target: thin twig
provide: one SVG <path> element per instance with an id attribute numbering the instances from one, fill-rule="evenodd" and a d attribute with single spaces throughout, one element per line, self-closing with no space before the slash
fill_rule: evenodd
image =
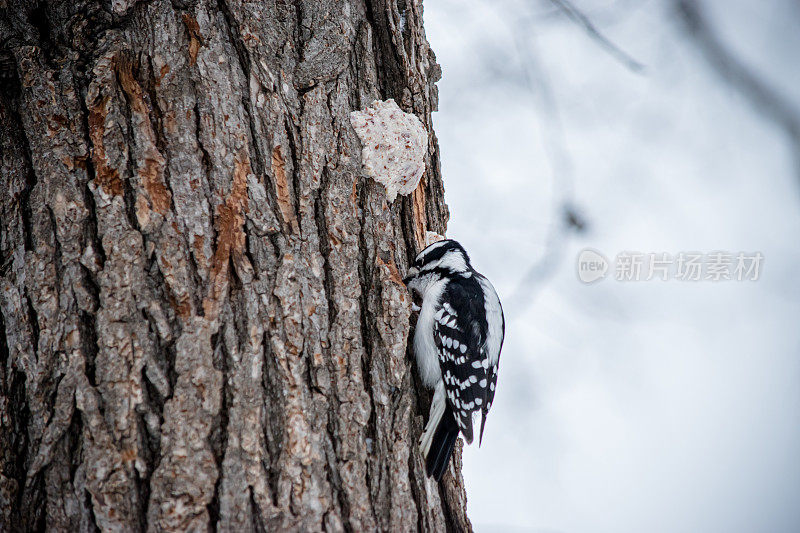
<path id="1" fill-rule="evenodd" d="M 796 174 L 800 179 L 800 110 L 750 71 L 723 43 L 721 39 L 714 32 L 697 2 L 690 0 L 677 0 L 676 7 L 680 18 L 687 30 L 688 35 L 693 39 L 714 71 L 747 99 L 754 108 L 785 130 L 791 142 L 795 158 Z"/>
<path id="2" fill-rule="evenodd" d="M 570 235 L 570 229 L 564 222 L 563 212 L 573 204 L 574 189 L 572 164 L 566 145 L 557 99 L 536 55 L 529 38 L 530 32 L 525 31 L 527 21 L 523 18 L 517 18 L 516 24 L 509 23 L 516 48 L 520 58 L 525 86 L 535 107 L 542 117 L 544 148 L 550 162 L 554 187 L 553 210 L 556 218 L 548 226 L 542 254 L 528 269 L 507 301 L 511 316 L 521 316 L 523 311 L 531 304 L 537 291 L 556 273 L 559 265 L 563 262 Z"/>
<path id="3" fill-rule="evenodd" d="M 600 32 L 588 17 L 575 7 L 572 3 L 567 0 L 550 0 L 559 10 L 574 22 L 582 27 L 590 37 L 599 43 L 606 51 L 630 70 L 636 73 L 642 73 L 645 69 L 645 65 L 635 59 L 612 42 Z"/>

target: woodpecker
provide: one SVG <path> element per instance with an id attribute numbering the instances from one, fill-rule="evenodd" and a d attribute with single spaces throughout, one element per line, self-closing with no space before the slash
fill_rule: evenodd
<path id="1" fill-rule="evenodd" d="M 496 292 L 491 283 L 471 266 L 469 256 L 458 242 L 448 239 L 433 243 L 417 255 L 403 282 L 422 301 L 414 335 L 414 351 L 421 380 L 426 387 L 434 391 L 429 418 L 419 444 L 426 463 L 426 474 L 439 481 L 446 470 L 457 436 L 461 433 L 468 444 L 473 441 L 473 417 L 481 414 L 479 445 L 482 439 L 487 415 L 494 399 L 500 353 L 502 348 L 505 325 L 502 307 Z"/>

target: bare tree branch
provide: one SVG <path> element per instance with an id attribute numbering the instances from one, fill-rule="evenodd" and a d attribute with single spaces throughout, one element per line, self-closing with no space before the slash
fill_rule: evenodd
<path id="1" fill-rule="evenodd" d="M 513 23 L 509 23 L 516 48 L 520 58 L 526 88 L 535 107 L 542 117 L 544 148 L 550 162 L 552 177 L 554 185 L 553 210 L 555 217 L 548 226 L 543 251 L 539 257 L 528 269 L 514 291 L 506 301 L 512 316 L 520 316 L 522 311 L 530 305 L 535 294 L 556 271 L 564 258 L 571 230 L 581 231 L 585 227 L 585 223 L 574 208 L 574 184 L 572 163 L 566 146 L 563 127 L 556 97 L 530 39 L 526 37 L 531 33 L 524 30 L 532 23 L 529 18 L 520 17 Z"/>
<path id="2" fill-rule="evenodd" d="M 575 7 L 572 3 L 567 0 L 550 0 L 561 12 L 574 22 L 583 28 L 590 37 L 594 40 L 612 56 L 620 62 L 627 68 L 636 73 L 641 73 L 645 70 L 645 66 L 620 48 L 600 32 L 588 17 Z"/>
<path id="3" fill-rule="evenodd" d="M 795 158 L 796 174 L 800 179 L 800 110 L 757 76 L 728 49 L 711 27 L 704 12 L 695 0 L 677 0 L 675 4 L 680 20 L 685 26 L 687 33 L 698 47 L 713 70 L 750 102 L 754 109 L 786 131 L 792 145 Z"/>

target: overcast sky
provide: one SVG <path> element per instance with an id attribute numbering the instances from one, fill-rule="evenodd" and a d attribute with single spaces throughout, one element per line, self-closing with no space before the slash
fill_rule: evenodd
<path id="1" fill-rule="evenodd" d="M 546 1 L 425 0 L 425 28 L 442 69 L 439 111 L 434 117 L 451 220 L 448 235 L 464 243 L 476 267 L 492 280 L 505 303 L 507 327 L 496 398 L 487 425 L 483 446 L 467 448 L 464 463 L 469 513 L 477 531 L 606 532 L 800 532 L 800 178 L 787 136 L 712 69 L 667 2 L 655 0 L 574 1 L 605 36 L 645 69 L 636 73 Z M 791 1 L 720 1 L 701 4 L 727 47 L 775 92 L 800 108 L 800 5 Z M 617 281 L 613 260 L 623 252 L 760 252 L 764 257 L 758 281 Z M 608 277 L 589 286 L 576 276 L 576 256 L 586 246 L 602 252 L 612 263 Z M 572 204 L 587 224 L 584 233 L 559 231 L 563 203 Z M 532 284 L 523 282 L 535 266 Z"/>

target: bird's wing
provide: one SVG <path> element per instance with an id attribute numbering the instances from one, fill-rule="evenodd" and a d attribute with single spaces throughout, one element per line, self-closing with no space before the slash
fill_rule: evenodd
<path id="1" fill-rule="evenodd" d="M 487 327 L 475 319 L 484 313 L 482 293 L 478 284 L 473 278 L 449 284 L 442 296 L 441 305 L 434 318 L 434 338 L 438 353 L 448 403 L 453 411 L 455 420 L 468 443 L 473 441 L 472 413 L 481 410 L 487 403 L 487 384 L 489 363 L 488 354 L 484 348 Z"/>
<path id="2" fill-rule="evenodd" d="M 484 290 L 484 294 L 491 300 L 486 304 L 487 333 L 484 345 L 482 347 L 489 362 L 487 370 L 488 387 L 486 393 L 486 400 L 482 408 L 482 417 L 479 440 L 481 443 L 487 416 L 494 399 L 500 356 L 504 339 L 505 323 L 502 306 L 494 288 L 485 277 L 478 275 L 478 280 Z"/>

